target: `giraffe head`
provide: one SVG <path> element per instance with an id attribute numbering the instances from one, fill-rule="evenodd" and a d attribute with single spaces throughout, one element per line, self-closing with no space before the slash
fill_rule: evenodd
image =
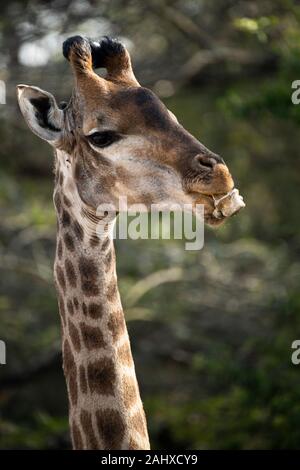
<path id="1" fill-rule="evenodd" d="M 218 225 L 244 205 L 241 200 L 231 208 L 216 210 L 216 199 L 221 199 L 234 188 L 234 182 L 226 165 L 221 157 L 209 150 L 179 124 L 176 118 L 152 91 L 139 85 L 133 73 L 129 53 L 121 43 L 107 38 L 97 42 L 76 35 L 64 42 L 63 49 L 64 55 L 71 65 L 75 80 L 75 84 L 71 99 L 66 107 L 59 107 L 51 94 L 33 86 L 18 85 L 18 97 L 21 110 L 31 130 L 54 147 L 69 180 L 68 189 L 71 193 L 76 191 L 82 204 L 94 211 L 102 203 L 111 203 L 116 205 L 120 196 L 126 196 L 129 204 L 142 203 L 147 205 L 171 202 L 181 204 L 204 204 L 205 221 L 212 225 Z M 100 77 L 93 69 L 104 67 L 107 73 L 105 78 Z"/>

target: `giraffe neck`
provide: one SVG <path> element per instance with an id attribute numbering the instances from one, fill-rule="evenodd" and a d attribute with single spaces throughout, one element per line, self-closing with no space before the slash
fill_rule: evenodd
<path id="1" fill-rule="evenodd" d="M 66 380 L 69 400 L 69 418 L 73 447 L 77 449 L 149 449 L 149 443 L 145 417 L 137 383 L 127 330 L 117 285 L 116 268 L 113 242 L 109 234 L 100 240 L 86 232 L 84 226 L 73 216 L 77 212 L 72 208 L 72 204 L 63 190 L 64 185 L 63 176 L 58 179 L 54 194 L 58 223 L 56 255 L 54 268 L 62 330 L 63 367 Z"/>

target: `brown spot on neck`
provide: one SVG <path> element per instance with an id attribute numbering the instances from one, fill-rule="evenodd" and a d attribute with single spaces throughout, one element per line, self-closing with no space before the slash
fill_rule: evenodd
<path id="1" fill-rule="evenodd" d="M 124 315 L 121 309 L 118 309 L 111 314 L 108 323 L 108 327 L 112 335 L 114 341 L 116 341 L 124 334 L 125 328 L 125 324 Z"/>
<path id="2" fill-rule="evenodd" d="M 63 238 L 66 246 L 69 251 L 73 252 L 75 251 L 75 247 L 73 238 L 68 232 L 66 233 L 65 233 Z"/>
<path id="3" fill-rule="evenodd" d="M 80 323 L 80 328 L 82 335 L 83 341 L 86 348 L 90 351 L 95 349 L 104 348 L 106 347 L 106 344 L 103 338 L 103 335 L 99 327 L 95 327 L 91 326 L 88 325 L 83 322 Z"/>
<path id="4" fill-rule="evenodd" d="M 63 250 L 61 238 L 58 242 L 57 247 L 57 255 L 59 260 L 63 259 L 62 258 Z"/>
<path id="5" fill-rule="evenodd" d="M 79 332 L 77 328 L 69 319 L 68 324 L 69 334 L 73 345 L 76 352 L 79 352 L 81 348 L 81 344 L 80 339 Z"/>
<path id="6" fill-rule="evenodd" d="M 66 284 L 65 277 L 64 273 L 62 269 L 58 264 L 56 267 L 56 278 L 59 285 L 64 292 L 65 292 L 66 288 Z"/>
<path id="7" fill-rule="evenodd" d="M 73 304 L 76 311 L 78 311 L 79 307 L 79 302 L 76 296 L 75 298 L 74 296 L 73 300 Z"/>
<path id="8" fill-rule="evenodd" d="M 72 317 L 74 314 L 74 309 L 72 300 L 69 299 L 67 302 L 67 308 L 68 312 Z"/>
<path id="9" fill-rule="evenodd" d="M 59 193 L 60 192 L 55 192 L 54 199 L 54 204 L 57 212 L 59 215 L 61 208 L 61 199 Z"/>
<path id="10" fill-rule="evenodd" d="M 91 392 L 94 392 L 100 395 L 115 395 L 114 387 L 116 379 L 116 375 L 114 362 L 109 357 L 103 357 L 103 358 L 88 364 L 87 371 L 88 384 Z"/>
<path id="11" fill-rule="evenodd" d="M 138 392 L 136 382 L 134 378 L 125 376 L 124 375 L 122 383 L 122 387 L 123 397 L 126 408 L 131 408 L 137 401 Z"/>
<path id="12" fill-rule="evenodd" d="M 79 369 L 79 380 L 81 392 L 84 394 L 86 394 L 88 390 L 88 387 L 87 382 L 85 369 L 83 365 L 81 365 Z"/>
<path id="13" fill-rule="evenodd" d="M 87 442 L 87 448 L 91 450 L 99 450 L 99 444 L 95 435 L 93 428 L 92 419 L 92 414 L 85 410 L 81 410 L 80 416 L 80 420 L 82 428 L 84 432 Z"/>
<path id="14" fill-rule="evenodd" d="M 74 267 L 72 263 L 69 259 L 66 259 L 65 262 L 65 270 L 68 281 L 71 287 L 76 287 L 77 281 L 76 275 Z"/>
<path id="15" fill-rule="evenodd" d="M 71 219 L 70 215 L 66 209 L 63 209 L 61 220 L 61 222 L 63 227 L 68 227 L 70 225 L 71 221 Z"/>
<path id="16" fill-rule="evenodd" d="M 84 232 L 82 227 L 79 223 L 78 221 L 74 221 L 73 226 L 73 230 L 75 235 L 78 239 L 82 241 L 84 237 Z"/>
<path id="17" fill-rule="evenodd" d="M 141 410 L 132 416 L 131 421 L 132 426 L 135 431 L 137 431 L 144 437 L 148 436 L 146 425 L 146 421 L 145 416 L 143 409 L 141 409 Z"/>
<path id="18" fill-rule="evenodd" d="M 81 434 L 80 430 L 75 421 L 72 421 L 71 426 L 71 432 L 73 444 L 73 448 L 77 450 L 81 450 L 84 449 L 83 439 Z"/>
<path id="19" fill-rule="evenodd" d="M 84 294 L 89 297 L 92 296 L 97 296 L 99 293 L 98 280 L 99 274 L 98 269 L 93 259 L 81 256 L 79 260 L 79 270 L 81 278 L 81 286 Z"/>
<path id="20" fill-rule="evenodd" d="M 98 410 L 96 413 L 96 417 L 98 429 L 99 434 L 104 443 L 104 450 L 119 450 L 122 444 L 123 439 L 125 434 L 125 425 L 119 412 L 115 410 L 111 409 L 105 409 L 103 410 Z"/>
<path id="21" fill-rule="evenodd" d="M 61 295 L 58 292 L 58 299 L 59 311 L 61 316 L 62 322 L 65 327 L 66 324 L 66 315 L 65 310 L 64 301 Z"/>
<path id="22" fill-rule="evenodd" d="M 121 363 L 126 366 L 131 366 L 133 365 L 133 361 L 130 347 L 129 342 L 125 342 L 123 345 L 118 348 L 118 357 Z"/>
<path id="23" fill-rule="evenodd" d="M 70 400 L 72 405 L 75 406 L 77 403 L 78 398 L 77 379 L 77 370 L 73 355 L 69 344 L 68 340 L 65 339 L 63 349 L 63 357 L 64 371 L 67 383 Z"/>
<path id="24" fill-rule="evenodd" d="M 112 279 L 107 289 L 106 295 L 108 300 L 111 302 L 115 300 L 117 296 L 118 292 L 117 284 L 115 279 Z"/>
<path id="25" fill-rule="evenodd" d="M 90 303 L 88 307 L 88 313 L 91 318 L 96 319 L 100 319 L 103 315 L 103 305 L 99 303 L 100 304 L 94 303 Z"/>

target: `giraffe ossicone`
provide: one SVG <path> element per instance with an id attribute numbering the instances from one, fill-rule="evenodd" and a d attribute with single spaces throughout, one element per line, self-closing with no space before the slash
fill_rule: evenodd
<path id="1" fill-rule="evenodd" d="M 118 290 L 114 249 L 109 222 L 100 239 L 95 231 L 101 218 L 97 213 L 97 207 L 104 203 L 116 205 L 120 197 L 126 196 L 129 204 L 143 203 L 149 208 L 152 204 L 170 201 L 181 204 L 204 204 L 204 220 L 211 225 L 220 225 L 231 212 L 219 211 L 216 218 L 214 198 L 221 198 L 234 189 L 233 180 L 222 158 L 210 151 L 180 125 L 175 117 L 151 91 L 140 86 L 133 72 L 129 53 L 121 43 L 106 37 L 96 42 L 78 35 L 64 42 L 63 53 L 70 63 L 74 76 L 74 88 L 69 104 L 59 107 L 51 94 L 35 86 L 18 85 L 18 98 L 21 111 L 31 130 L 55 149 L 55 176 L 54 203 L 58 220 L 56 253 L 54 270 L 62 328 L 63 364 L 69 399 L 69 417 L 73 447 L 77 449 L 150 449 L 145 416 L 137 382 L 124 315 Z M 102 78 L 94 72 L 96 67 L 104 67 L 107 71 L 106 77 Z"/>

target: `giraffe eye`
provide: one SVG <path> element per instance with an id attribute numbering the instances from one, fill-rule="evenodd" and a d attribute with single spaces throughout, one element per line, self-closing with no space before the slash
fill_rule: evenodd
<path id="1" fill-rule="evenodd" d="M 120 139 L 120 137 L 116 132 L 112 131 L 105 131 L 101 132 L 96 132 L 87 136 L 88 139 L 90 143 L 98 147 L 103 148 L 108 146 Z"/>

